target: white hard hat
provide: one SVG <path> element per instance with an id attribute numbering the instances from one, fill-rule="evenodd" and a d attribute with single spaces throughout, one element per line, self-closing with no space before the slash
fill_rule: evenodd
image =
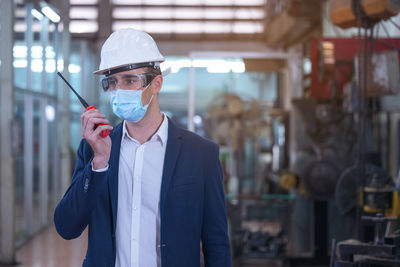
<path id="1" fill-rule="evenodd" d="M 157 68 L 159 67 L 159 63 L 164 61 L 164 58 L 159 51 L 155 42 L 151 36 L 145 32 L 131 28 L 127 28 L 116 31 L 110 35 L 103 45 L 101 51 L 101 62 L 98 70 L 93 73 L 96 74 L 103 74 L 108 75 L 119 72 L 148 66 Z"/>

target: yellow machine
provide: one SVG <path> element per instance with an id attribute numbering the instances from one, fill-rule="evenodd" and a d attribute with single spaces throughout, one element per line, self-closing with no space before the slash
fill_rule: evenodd
<path id="1" fill-rule="evenodd" d="M 354 13 L 354 3 L 359 1 L 347 0 L 330 0 L 330 16 L 333 24 L 339 27 L 344 28 L 356 27 L 358 24 L 356 15 Z M 382 19 L 387 19 L 395 15 L 400 12 L 400 6 L 399 1 L 381 0 L 360 0 L 361 7 L 366 16 L 372 21 L 376 22 Z"/>
<path id="2" fill-rule="evenodd" d="M 360 193 L 360 206 L 362 207 L 364 212 L 369 213 L 381 213 L 385 215 L 385 217 L 396 218 L 400 218 L 400 212 L 399 191 L 394 188 L 388 188 L 380 189 L 372 187 L 365 187 Z"/>

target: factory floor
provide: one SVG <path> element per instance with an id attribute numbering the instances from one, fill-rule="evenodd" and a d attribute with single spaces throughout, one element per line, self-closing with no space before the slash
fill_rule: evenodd
<path id="1" fill-rule="evenodd" d="M 56 232 L 54 225 L 45 229 L 17 250 L 16 259 L 19 267 L 74 267 L 81 266 L 87 249 L 87 232 L 85 231 L 80 238 L 69 241 L 62 239 Z M 6 267 L 12 267 L 11 265 Z"/>
<path id="2" fill-rule="evenodd" d="M 45 229 L 18 249 L 16 255 L 16 259 L 19 267 L 74 267 L 81 266 L 87 247 L 87 232 L 85 231 L 80 238 L 73 240 L 67 241 L 61 238 L 56 232 L 54 225 Z M 282 265 L 273 261 L 263 261 L 252 260 L 243 262 L 243 261 L 233 263 L 232 267 L 281 267 Z M 1 267 L 16 267 L 14 266 L 3 266 Z"/>

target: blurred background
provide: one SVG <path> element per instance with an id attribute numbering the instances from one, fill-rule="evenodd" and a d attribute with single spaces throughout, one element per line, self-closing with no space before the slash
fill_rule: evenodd
<path id="1" fill-rule="evenodd" d="M 234 266 L 335 266 L 339 267 L 400 266 L 399 198 L 400 182 L 400 71 L 399 66 L 400 32 L 400 0 L 100 0 L 0 0 L 0 150 L 0 263 L 5 266 L 80 266 L 88 245 L 86 232 L 78 240 L 64 241 L 55 232 L 52 220 L 54 209 L 68 187 L 76 158 L 76 150 L 81 139 L 80 114 L 84 111 L 77 99 L 55 73 L 60 71 L 89 104 L 97 107 L 115 126 L 119 121 L 110 108 L 109 96 L 100 89 L 100 78 L 91 73 L 99 68 L 101 45 L 113 31 L 127 27 L 144 30 L 153 36 L 166 60 L 161 69 L 171 68 L 171 73 L 165 79 L 159 98 L 161 110 L 181 126 L 220 144 L 220 159 L 223 167 L 229 229 Z"/>

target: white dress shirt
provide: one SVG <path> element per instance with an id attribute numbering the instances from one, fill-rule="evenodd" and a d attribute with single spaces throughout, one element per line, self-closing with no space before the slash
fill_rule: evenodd
<path id="1" fill-rule="evenodd" d="M 141 144 L 129 135 L 124 120 L 120 151 L 118 185 L 118 202 L 116 226 L 116 267 L 161 267 L 161 261 L 159 244 L 160 232 L 160 213 L 159 209 L 160 193 L 165 153 L 168 134 L 168 118 L 163 114 L 163 121 L 157 132 L 154 134 L 148 142 Z"/>

